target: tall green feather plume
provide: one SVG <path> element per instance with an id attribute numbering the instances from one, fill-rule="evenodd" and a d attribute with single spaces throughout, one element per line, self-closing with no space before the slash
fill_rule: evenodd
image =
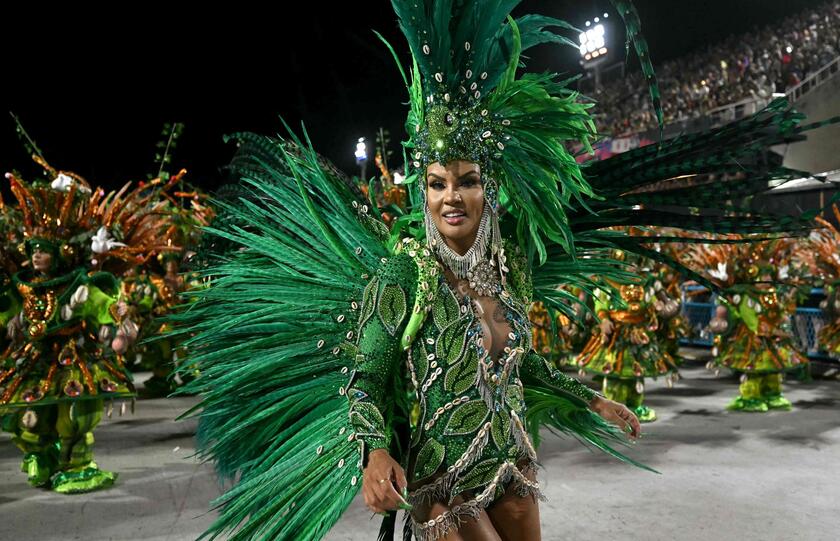
<path id="1" fill-rule="evenodd" d="M 588 149 L 595 134 L 595 127 L 587 111 L 591 104 L 582 103 L 567 81 L 559 81 L 552 74 L 516 76 L 523 52 L 538 44 L 551 43 L 574 46 L 571 40 L 548 29 L 573 30 L 565 21 L 537 15 L 527 15 L 514 20 L 509 14 L 519 1 L 460 2 L 429 0 L 422 1 L 392 0 L 394 8 L 411 50 L 415 67 L 409 88 L 410 110 L 406 123 L 410 139 L 406 144 L 414 180 L 423 175 L 427 163 L 466 159 L 480 164 L 484 175 L 499 182 L 501 194 L 522 244 L 543 263 L 546 257 L 545 240 L 559 244 L 574 255 L 573 239 L 564 210 L 574 198 L 580 203 L 593 195 L 580 171 L 580 167 L 564 145 L 576 140 Z"/>
<path id="2" fill-rule="evenodd" d="M 584 199 L 585 205 L 572 198 L 567 213 L 577 252 L 584 255 L 589 274 L 571 270 L 575 263 L 564 253 L 564 244 L 547 244 L 547 263 L 534 269 L 535 298 L 573 318 L 576 298 L 555 292 L 554 284 L 570 283 L 588 292 L 597 287 L 609 293 L 608 282 L 627 282 L 626 270 L 610 263 L 610 250 L 620 250 L 666 263 L 701 283 L 714 287 L 696 271 L 650 249 L 651 243 L 700 242 L 699 239 L 669 236 L 656 233 L 643 237 L 630 236 L 626 230 L 631 226 L 653 226 L 713 234 L 750 234 L 746 240 L 717 239 L 713 242 L 752 242 L 774 236 L 805 235 L 814 227 L 814 212 L 786 215 L 759 212 L 752 208 L 753 197 L 795 178 L 808 177 L 809 173 L 784 167 L 781 158 L 770 152 L 771 147 L 802 140 L 807 131 L 839 122 L 834 118 L 803 125 L 804 116 L 796 111 L 783 99 L 775 100 L 759 113 L 716 129 L 682 137 L 630 151 L 601 161 L 588 163 L 582 170 L 585 178 L 599 198 Z M 551 266 L 554 261 L 563 262 L 560 267 Z M 623 227 L 619 232 L 608 228 Z"/>
<path id="3" fill-rule="evenodd" d="M 631 0 L 609 0 L 624 20 L 626 32 L 626 47 L 629 56 L 629 47 L 633 46 L 639 59 L 641 68 L 647 84 L 654 109 L 660 128 L 660 136 L 663 128 L 663 115 L 660 92 L 646 40 L 641 33 L 641 24 L 638 13 Z"/>
<path id="4" fill-rule="evenodd" d="M 755 115 L 707 132 L 682 137 L 630 151 L 602 161 L 588 163 L 584 170 L 585 177 L 602 198 L 568 213 L 575 235 L 613 225 L 673 227 L 703 232 L 765 234 L 780 233 L 803 234 L 813 227 L 813 215 L 789 216 L 756 212 L 751 207 L 751 198 L 793 179 L 807 177 L 809 173 L 784 167 L 779 156 L 771 153 L 771 147 L 800 140 L 805 136 L 801 124 L 805 116 L 792 109 L 784 99 L 777 99 Z M 833 119 L 810 125 L 812 129 L 831 123 Z"/>

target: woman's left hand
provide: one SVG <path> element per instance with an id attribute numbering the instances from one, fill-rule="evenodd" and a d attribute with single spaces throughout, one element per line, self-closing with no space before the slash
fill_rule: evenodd
<path id="1" fill-rule="evenodd" d="M 641 434 L 641 426 L 639 420 L 633 412 L 623 404 L 604 398 L 600 396 L 596 396 L 589 404 L 589 408 L 603 418 L 604 420 L 617 426 L 623 431 L 627 431 L 629 426 L 629 436 L 634 439 L 638 438 Z"/>

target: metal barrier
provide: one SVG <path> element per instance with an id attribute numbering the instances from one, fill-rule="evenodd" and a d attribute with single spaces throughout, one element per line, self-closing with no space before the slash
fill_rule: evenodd
<path id="1" fill-rule="evenodd" d="M 822 310 L 818 307 L 820 302 L 825 296 L 825 291 L 821 288 L 813 288 L 805 304 L 810 306 L 799 306 L 791 319 L 792 331 L 795 342 L 799 348 L 811 358 L 827 359 L 831 357 L 823 350 L 819 341 L 819 334 L 822 327 L 828 323 L 825 315 Z"/>
<path id="2" fill-rule="evenodd" d="M 826 323 L 822 310 L 818 308 L 798 307 L 792 319 L 792 332 L 795 342 L 801 351 L 805 353 L 810 357 L 822 357 L 826 355 L 822 352 L 818 340 L 819 331 Z"/>
<path id="3" fill-rule="evenodd" d="M 709 329 L 709 323 L 715 312 L 717 295 L 702 286 L 684 285 L 682 289 L 682 314 L 689 324 L 689 335 L 680 341 L 682 345 L 711 347 L 713 343 L 713 335 Z M 709 299 L 697 300 L 687 300 L 697 296 L 707 296 Z"/>
<path id="4" fill-rule="evenodd" d="M 840 56 L 836 58 L 802 81 L 796 86 L 790 89 L 785 92 L 791 102 L 795 102 L 821 85 L 840 71 Z"/>

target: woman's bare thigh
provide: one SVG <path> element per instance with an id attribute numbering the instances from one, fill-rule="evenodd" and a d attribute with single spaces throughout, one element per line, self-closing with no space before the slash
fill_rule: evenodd
<path id="1" fill-rule="evenodd" d="M 459 527 L 448 532 L 446 536 L 440 538 L 440 541 L 504 541 L 497 532 L 488 514 L 485 510 L 481 510 L 477 518 L 465 517 Z M 442 503 L 434 503 L 429 508 L 421 510 L 414 516 L 419 520 L 430 520 L 452 509 Z M 463 498 L 459 497 L 453 501 L 453 507 L 463 503 Z"/>
<path id="2" fill-rule="evenodd" d="M 502 541 L 541 541 L 541 536 L 539 510 L 539 503 L 537 497 L 532 495 L 520 496 L 512 482 L 507 488 L 504 495 L 493 503 L 487 510 L 489 518 L 497 533 Z M 525 474 L 529 480 L 535 481 L 535 475 L 533 470 Z"/>

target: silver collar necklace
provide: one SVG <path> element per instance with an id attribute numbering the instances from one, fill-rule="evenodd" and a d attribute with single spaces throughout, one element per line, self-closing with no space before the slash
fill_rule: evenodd
<path id="1" fill-rule="evenodd" d="M 466 279 L 470 270 L 474 268 L 478 263 L 487 260 L 487 255 L 489 243 L 488 227 L 491 212 L 488 205 L 484 205 L 484 208 L 474 243 L 465 254 L 459 255 L 447 245 L 431 218 L 430 213 L 427 206 L 425 220 L 427 238 L 431 239 L 430 244 L 432 249 L 440 258 L 443 263 L 460 279 Z"/>

